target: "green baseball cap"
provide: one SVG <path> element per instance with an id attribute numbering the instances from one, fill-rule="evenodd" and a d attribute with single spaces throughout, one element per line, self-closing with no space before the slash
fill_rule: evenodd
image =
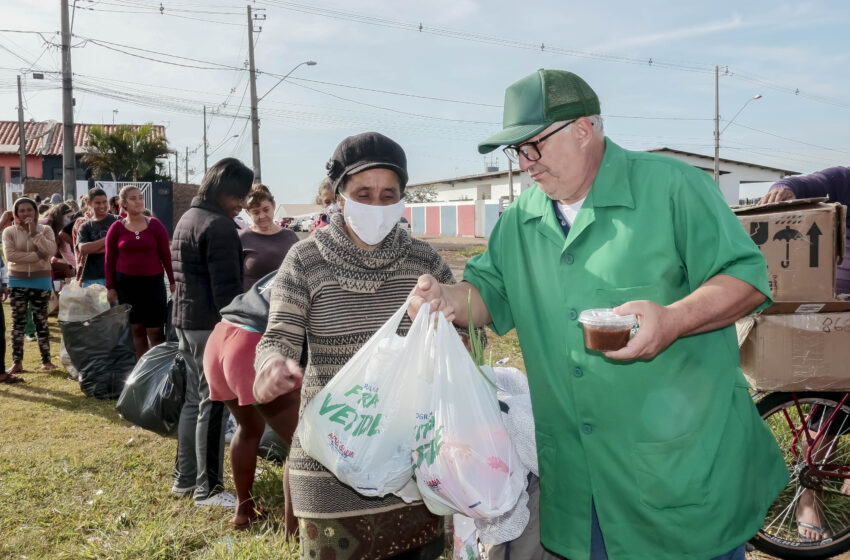
<path id="1" fill-rule="evenodd" d="M 513 145 L 532 137 L 556 122 L 576 119 L 580 117 L 601 114 L 600 105 L 597 95 L 582 78 L 568 71 L 540 69 L 536 72 L 514 83 L 506 89 L 503 113 L 503 130 L 478 144 L 478 153 L 487 154 L 500 146 Z"/>

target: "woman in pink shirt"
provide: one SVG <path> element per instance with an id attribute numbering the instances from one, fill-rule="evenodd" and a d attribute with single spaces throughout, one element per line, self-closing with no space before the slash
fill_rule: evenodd
<path id="1" fill-rule="evenodd" d="M 163 272 L 167 273 L 171 293 L 175 292 L 175 286 L 168 235 L 164 226 L 155 218 L 145 216 L 144 196 L 136 186 L 125 186 L 119 193 L 120 203 L 128 217 L 112 224 L 106 235 L 105 278 L 110 303 L 126 303 L 131 305 L 130 319 L 137 359 L 150 348 L 164 342 L 164 327 L 167 316 L 167 300 L 163 278 Z"/>

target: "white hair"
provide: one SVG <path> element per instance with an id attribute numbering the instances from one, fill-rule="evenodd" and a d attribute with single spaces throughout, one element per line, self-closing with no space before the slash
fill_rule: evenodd
<path id="1" fill-rule="evenodd" d="M 591 115 L 587 117 L 593 125 L 594 131 L 597 136 L 604 136 L 604 131 L 603 120 L 601 116 L 597 114 L 598 115 Z"/>

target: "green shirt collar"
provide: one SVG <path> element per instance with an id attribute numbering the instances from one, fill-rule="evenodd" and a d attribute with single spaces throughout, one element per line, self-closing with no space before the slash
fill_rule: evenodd
<path id="1" fill-rule="evenodd" d="M 593 208 L 601 207 L 620 206 L 634 208 L 634 200 L 628 173 L 627 151 L 606 137 L 605 142 L 605 151 L 599 169 L 589 192 L 582 207 Z M 556 221 L 553 208 L 547 195 L 537 198 L 537 203 L 527 210 L 524 221 L 528 221 L 537 218 L 552 219 L 548 221 Z"/>

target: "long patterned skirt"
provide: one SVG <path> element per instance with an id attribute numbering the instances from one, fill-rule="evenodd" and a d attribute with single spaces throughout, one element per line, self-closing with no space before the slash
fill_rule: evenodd
<path id="1" fill-rule="evenodd" d="M 300 559 L 305 560 L 377 560 L 393 558 L 408 560 L 433 560 L 439 557 L 444 550 L 443 519 L 432 514 L 422 505 L 415 505 L 377 514 L 333 519 L 299 519 L 300 544 Z"/>

